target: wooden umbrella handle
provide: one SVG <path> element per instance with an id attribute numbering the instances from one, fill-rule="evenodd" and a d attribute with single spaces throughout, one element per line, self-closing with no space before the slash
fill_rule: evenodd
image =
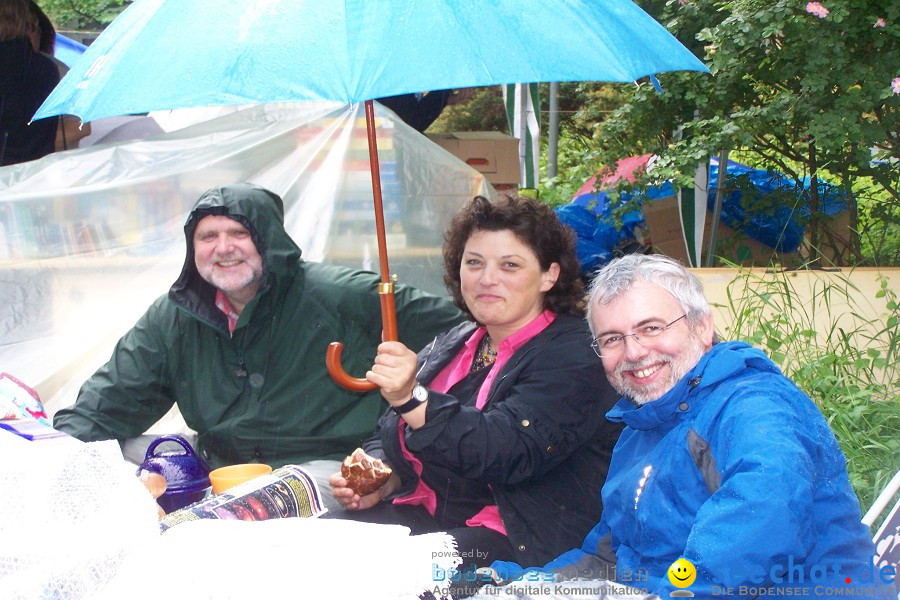
<path id="1" fill-rule="evenodd" d="M 340 342 L 332 342 L 326 350 L 326 367 L 333 380 L 340 385 L 350 390 L 363 392 L 375 389 L 377 386 L 366 379 L 353 377 L 346 373 L 341 364 L 341 357 L 344 345 Z M 394 341 L 398 339 L 397 330 L 393 283 L 382 283 L 379 287 L 383 328 L 383 341 Z"/>
<path id="2" fill-rule="evenodd" d="M 330 375 L 334 381 L 343 387 L 353 391 L 364 392 L 375 389 L 377 386 L 366 379 L 353 377 L 346 373 L 341 364 L 341 357 L 344 345 L 340 342 L 333 342 L 329 344 L 326 353 L 326 367 Z"/>
<path id="3" fill-rule="evenodd" d="M 391 280 L 387 257 L 387 250 L 380 177 L 380 169 L 377 151 L 377 143 L 375 129 L 374 105 L 372 100 L 366 100 L 365 107 L 368 145 L 373 194 L 375 225 L 381 272 L 381 282 L 379 286 L 384 341 L 398 341 L 394 291 L 394 285 Z M 366 379 L 352 377 L 345 372 L 341 364 L 343 344 L 339 342 L 332 342 L 326 352 L 326 368 L 335 382 L 348 389 L 356 391 L 369 391 L 377 387 Z"/>

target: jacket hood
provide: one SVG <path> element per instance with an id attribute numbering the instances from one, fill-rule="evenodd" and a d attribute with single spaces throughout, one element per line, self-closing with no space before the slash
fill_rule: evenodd
<path id="1" fill-rule="evenodd" d="M 622 422 L 635 429 L 646 430 L 653 429 L 665 423 L 675 424 L 675 414 L 692 409 L 691 395 L 700 390 L 715 386 L 731 378 L 739 372 L 750 369 L 780 372 L 776 365 L 761 351 L 744 342 L 719 342 L 701 357 L 700 361 L 679 380 L 674 387 L 658 399 L 638 407 L 628 398 L 621 399 L 607 414 L 608 419 L 615 422 Z"/>
<path id="2" fill-rule="evenodd" d="M 204 316 L 207 310 L 214 307 L 215 288 L 201 277 L 195 265 L 193 236 L 199 220 L 209 215 L 226 216 L 242 224 L 250 232 L 252 240 L 262 258 L 264 275 L 257 296 L 261 295 L 278 286 L 280 281 L 293 276 L 302 251 L 284 230 L 284 212 L 283 201 L 277 194 L 253 184 L 241 182 L 213 188 L 204 193 L 195 204 L 184 226 L 186 245 L 186 259 L 179 277 L 170 289 L 169 296 L 175 302 Z"/>

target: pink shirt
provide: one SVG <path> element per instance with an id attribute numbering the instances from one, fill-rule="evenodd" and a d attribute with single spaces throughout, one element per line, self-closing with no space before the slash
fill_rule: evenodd
<path id="1" fill-rule="evenodd" d="M 227 316 L 229 333 L 233 333 L 237 323 L 239 316 L 234 310 L 224 293 L 219 289 L 217 289 L 215 299 L 215 306 Z"/>
<path id="2" fill-rule="evenodd" d="M 546 310 L 521 329 L 501 342 L 498 347 L 498 353 L 492 366 L 479 391 L 475 407 L 480 410 L 484 408 L 493 382 L 511 356 L 527 342 L 542 331 L 554 321 L 556 316 L 553 312 Z M 469 338 L 461 350 L 441 371 L 431 382 L 428 387 L 436 392 L 445 393 L 469 374 L 476 350 L 486 332 L 485 327 L 480 327 Z M 421 480 L 423 465 L 405 446 L 405 435 L 406 422 L 401 418 L 398 425 L 398 433 L 401 447 L 404 457 L 411 465 L 419 477 L 418 486 L 411 494 L 393 500 L 395 504 L 423 505 L 432 516 L 436 513 L 436 493 Z M 467 526 L 483 526 L 507 535 L 501 519 L 496 505 L 488 505 L 466 522 Z"/>

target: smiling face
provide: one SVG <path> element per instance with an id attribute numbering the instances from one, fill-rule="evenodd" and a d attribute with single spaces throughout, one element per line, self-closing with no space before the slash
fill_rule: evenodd
<path id="1" fill-rule="evenodd" d="M 240 313 L 243 308 L 254 296 L 258 290 L 263 274 L 262 260 L 248 230 L 240 223 L 228 217 L 219 215 L 208 215 L 198 222 L 193 238 L 195 265 L 202 278 L 225 293 L 236 312 Z"/>
<path id="2" fill-rule="evenodd" d="M 711 346 L 713 337 L 713 324 L 711 315 L 693 330 L 687 319 L 682 319 L 658 336 L 637 341 L 632 337 L 626 338 L 623 346 L 614 352 L 603 352 L 602 361 L 609 381 L 617 391 L 640 405 L 658 399 L 673 387 L 698 361 Z M 645 325 L 664 326 L 684 314 L 684 310 L 676 299 L 660 286 L 644 281 L 638 281 L 608 304 L 592 307 L 591 318 L 594 333 L 598 336 L 609 334 L 628 334 Z"/>
<path id="3" fill-rule="evenodd" d="M 499 341 L 506 338 L 543 312 L 544 294 L 552 288 L 559 275 L 559 263 L 552 263 L 546 271 L 542 270 L 535 253 L 509 230 L 490 231 L 476 230 L 468 239 L 464 247 L 460 269 L 460 285 L 462 295 L 467 307 L 477 321 L 485 326 L 494 340 Z"/>
<path id="4" fill-rule="evenodd" d="M 685 588 L 691 585 L 696 580 L 696 570 L 693 564 L 685 558 L 680 558 L 671 564 L 667 572 L 668 577 L 673 586 L 680 588 Z"/>

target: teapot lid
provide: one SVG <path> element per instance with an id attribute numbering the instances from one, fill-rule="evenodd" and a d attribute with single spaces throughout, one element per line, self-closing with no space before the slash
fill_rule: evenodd
<path id="1" fill-rule="evenodd" d="M 144 460 L 137 471 L 138 476 L 144 470 L 160 474 L 167 480 L 167 492 L 189 488 L 204 488 L 210 485 L 208 474 L 211 470 L 206 463 L 194 450 L 187 440 L 180 436 L 172 434 L 159 437 L 148 446 Z M 182 451 L 175 451 L 157 452 L 157 447 L 166 442 L 173 442 L 178 444 L 182 447 Z"/>

